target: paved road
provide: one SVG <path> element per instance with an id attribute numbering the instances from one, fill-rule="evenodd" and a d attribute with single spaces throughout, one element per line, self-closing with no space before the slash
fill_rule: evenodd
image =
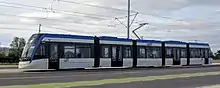
<path id="1" fill-rule="evenodd" d="M 132 77 L 144 77 L 149 76 L 149 77 L 153 76 L 174 75 L 182 74 L 187 73 L 194 74 L 192 73 L 196 73 L 215 72 L 220 71 L 220 67 L 206 67 L 202 68 L 196 67 L 194 68 L 174 68 L 162 69 L 164 68 L 150 69 L 143 68 L 137 69 L 126 69 L 106 70 L 82 70 L 62 71 L 55 71 L 37 72 L 39 71 L 30 72 L 14 73 L 0 74 L 0 87 L 1 88 L 1 86 L 22 85 L 42 84 L 43 83 L 65 83 L 70 82 L 91 81 L 97 80 L 112 79 L 127 78 Z M 97 86 L 87 87 L 80 87 L 83 88 L 132 88 L 136 87 L 141 88 L 147 88 L 145 87 L 152 88 L 194 88 L 200 86 L 212 85 L 216 84 L 220 84 L 220 75 L 213 75 L 209 76 L 196 77 L 186 78 L 167 79 L 161 80 L 156 80 L 145 82 L 135 82 L 119 84 L 109 84 Z"/>
<path id="2" fill-rule="evenodd" d="M 220 75 L 216 76 L 212 76 L 198 77 L 187 78 L 177 79 L 179 78 L 175 79 L 161 80 L 145 82 L 137 82 L 131 83 L 115 84 L 110 84 L 98 86 L 86 87 L 79 87 L 82 88 L 197 88 L 205 86 L 209 86 L 213 85 L 220 84 Z M 218 87 L 216 88 L 220 88 L 220 86 Z M 74 88 L 76 87 L 71 87 Z"/>

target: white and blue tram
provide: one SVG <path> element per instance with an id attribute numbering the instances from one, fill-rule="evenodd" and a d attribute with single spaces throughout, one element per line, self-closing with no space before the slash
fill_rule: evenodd
<path id="1" fill-rule="evenodd" d="M 82 68 L 105 67 L 147 67 L 151 66 L 155 67 L 168 66 L 172 66 L 176 65 L 180 66 L 199 65 L 207 65 L 212 64 L 212 58 L 210 58 L 210 52 L 211 52 L 209 44 L 205 43 L 198 43 L 175 41 L 170 41 L 148 40 L 134 40 L 130 39 L 113 37 L 103 36 L 100 37 L 92 36 L 70 35 L 58 34 L 33 34 L 28 41 L 23 51 L 19 64 L 19 68 L 26 69 L 67 69 Z"/>

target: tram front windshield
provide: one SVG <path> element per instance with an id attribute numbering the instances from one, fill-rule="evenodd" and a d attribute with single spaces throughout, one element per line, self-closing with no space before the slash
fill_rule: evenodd
<path id="1" fill-rule="evenodd" d="M 39 36 L 37 35 L 33 35 L 28 41 L 24 48 L 24 49 L 21 56 L 20 61 L 30 61 L 31 57 L 31 56 L 33 53 L 35 46 L 36 43 Z"/>

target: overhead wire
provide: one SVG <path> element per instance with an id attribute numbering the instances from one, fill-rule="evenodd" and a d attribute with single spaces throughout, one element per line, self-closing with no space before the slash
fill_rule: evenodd
<path id="1" fill-rule="evenodd" d="M 19 5 L 17 6 L 12 6 L 4 5 L 0 5 L 0 6 L 9 7 L 15 8 L 26 9 L 31 10 L 42 11 L 43 8 L 45 11 L 46 9 L 47 15 L 45 18 L 49 17 L 48 16 L 48 12 L 50 12 L 47 10 L 51 9 L 52 12 L 63 14 L 69 15 L 80 16 L 85 15 L 82 17 L 86 17 L 98 19 L 97 18 L 97 15 L 99 20 L 100 17 L 104 17 L 115 18 L 113 17 L 112 17 L 104 15 L 92 14 L 77 12 L 67 11 L 63 10 L 53 9 L 51 5 L 51 8 L 40 7 L 38 6 L 28 5 L 15 3 L 0 1 L 0 3 L 8 4 L 17 5 Z M 128 11 L 126 10 L 116 8 L 108 7 L 100 6 L 88 4 L 77 2 L 65 0 L 57 0 L 60 1 L 70 3 L 80 4 L 94 7 L 106 9 L 109 9 L 121 11 Z M 174 20 L 179 21 L 184 21 L 182 20 L 178 20 L 168 17 L 160 16 L 156 14 L 152 14 L 140 12 L 138 13 L 145 15 L 149 15 L 158 17 L 166 19 Z M 24 8 L 26 7 L 32 7 L 30 8 Z M 75 15 L 77 14 L 83 14 L 81 15 Z M 22 7 L 18 7 L 18 6 L 24 6 Z M 67 14 L 69 13 L 74 13 L 72 14 Z M 38 9 L 33 9 L 33 8 L 37 8 Z M 100 18 L 103 19 L 107 19 L 105 18 Z M 95 25 L 93 24 L 88 24 L 91 25 Z M 53 4 L 54 2 L 54 0 L 53 0 Z M 134 12 L 136 11 L 131 11 Z M 90 16 L 93 15 L 92 17 Z M 110 25 L 105 25 L 108 26 Z M 40 8 L 41 10 L 39 10 Z M 96 17 L 94 17 L 95 15 Z M 125 17 L 127 17 L 126 15 Z M 122 18 L 121 16 L 120 18 Z M 186 20 L 185 22 L 187 22 Z"/>
<path id="2" fill-rule="evenodd" d="M 41 11 L 43 10 L 41 9 L 46 10 L 47 14 L 47 16 L 43 18 L 33 17 L 20 16 L 16 15 L 8 14 L 0 14 L 0 15 L 7 16 L 17 17 L 26 18 L 41 19 L 47 20 L 58 21 L 60 22 L 61 20 L 50 19 L 46 18 L 48 17 L 48 11 L 49 13 L 48 9 L 50 8 L 47 8 L 35 6 L 28 5 L 20 4 L 13 3 L 3 2 L 0 1 L 0 3 L 8 4 L 12 4 L 17 6 L 7 5 L 0 5 L 0 6 L 9 7 L 22 9 L 33 10 L 37 11 Z M 84 23 L 79 23 L 67 21 L 61 21 L 64 22 L 71 23 L 82 24 L 86 24 Z M 91 25 L 96 25 L 101 26 L 97 24 L 88 24 Z M 110 26 L 108 25 L 101 25 L 103 26 Z M 65 29 L 63 28 L 58 28 L 63 30 Z M 24 8 L 26 7 L 32 7 L 30 8 Z M 8 28 L 6 29 L 10 29 L 12 28 Z M 71 31 L 69 30 L 68 30 L 66 31 Z M 23 7 L 18 7 L 21 6 Z M 98 14 L 97 16 L 99 16 Z M 34 8 L 36 9 L 33 9 Z"/>
<path id="3" fill-rule="evenodd" d="M 71 30 L 63 28 L 55 27 L 51 26 L 41 25 L 44 27 L 57 29 L 66 31 L 70 31 L 70 32 L 75 30 Z"/>
<path id="4" fill-rule="evenodd" d="M 53 2 L 54 4 L 54 0 L 53 1 L 51 4 L 51 8 L 40 7 L 38 6 L 29 5 L 14 3 L 8 2 L 0 1 L 0 3 L 9 4 L 22 6 L 26 6 L 24 7 L 12 6 L 4 5 L 0 5 L 0 6 L 9 7 L 16 8 L 25 9 L 38 11 L 42 11 L 42 9 L 47 11 L 46 12 L 47 16 L 45 18 L 49 17 L 48 16 L 48 12 L 50 12 L 47 10 L 51 9 L 52 12 L 54 12 L 62 14 L 71 15 L 72 17 L 72 15 L 76 16 L 80 16 L 82 15 L 69 14 L 65 13 L 61 12 L 56 12 L 60 10 L 54 9 L 52 7 Z M 82 17 L 96 18 L 98 17 L 84 16 Z M 125 17 L 118 17 L 118 19 L 121 19 L 126 17 L 128 16 L 123 16 Z M 81 13 L 75 12 L 78 14 L 83 14 L 85 13 Z M 24 8 L 26 7 L 32 7 L 30 8 Z M 69 13 L 69 11 L 65 11 L 63 12 L 68 12 Z M 37 8 L 38 9 L 33 9 L 33 8 Z M 92 14 L 88 14 L 86 15 L 90 15 Z M 134 14 L 130 16 L 136 15 Z M 95 16 L 99 16 L 101 15 L 97 15 Z M 111 25 L 107 25 L 108 27 Z M 98 18 L 99 19 L 100 19 L 100 17 Z M 102 19 L 103 19 L 105 18 L 101 18 Z M 94 15 L 93 13 L 92 15 Z M 105 17 L 107 17 L 106 15 Z"/>
<path id="5" fill-rule="evenodd" d="M 17 30 L 26 31 L 30 31 L 29 29 L 22 28 L 18 28 L 6 27 L 1 27 L 1 25 L 14 25 L 18 24 L 19 25 L 23 25 L 28 26 L 26 25 L 31 26 L 36 26 L 36 30 L 36 31 L 38 31 L 38 25 L 40 24 L 32 24 L 18 23 L 9 24 L 7 23 L 1 23 L 0 21 L 0 30 L 3 29 L 1 30 L 8 29 Z M 50 28 L 54 29 L 58 29 L 64 31 L 75 32 L 75 30 L 68 29 L 59 27 L 49 26 L 50 25 L 41 24 L 42 27 Z M 52 31 L 45 31 L 44 29 L 44 32 L 54 32 Z M 30 30 L 33 31 L 35 31 L 35 30 Z"/>
<path id="6" fill-rule="evenodd" d="M 43 18 L 39 17 L 41 18 L 37 17 L 31 17 L 21 16 L 9 14 L 4 14 L 0 13 L 0 15 L 7 16 L 15 17 L 28 18 L 39 19 L 43 20 L 47 20 L 59 22 L 62 22 L 71 24 L 71 23 L 85 25 L 90 25 L 95 26 L 93 25 L 98 26 L 105 26 L 106 27 L 110 25 L 104 25 L 89 23 L 81 23 L 73 21 L 62 20 L 52 19 L 46 18 L 48 19 Z"/>
<path id="7" fill-rule="evenodd" d="M 24 25 L 24 26 L 30 26 L 33 27 L 36 26 L 36 30 L 31 30 L 31 31 L 38 31 L 38 26 L 39 24 L 26 24 L 26 23 L 15 23 L 15 22 L 12 23 L 12 22 L 8 21 L 9 23 L 2 23 L 2 22 L 0 22 L 0 25 L 3 25 L 6 26 L 7 25 L 7 27 L 2 27 L 0 26 L 0 30 L 10 29 L 10 30 L 30 31 L 30 27 L 28 27 L 28 29 L 27 28 L 14 28 L 14 27 L 9 27 L 8 25 L 22 25 L 23 26 Z M 46 30 L 46 31 L 44 30 L 44 32 L 50 32 L 50 31 Z M 34 28 L 31 28 L 31 29 L 34 29 Z M 52 31 L 51 32 L 52 32 Z"/>
<path id="8" fill-rule="evenodd" d="M 8 29 L 21 30 L 26 31 L 27 29 L 18 28 L 14 28 L 4 27 L 0 27 L 0 30 L 7 29 Z"/>
<path id="9" fill-rule="evenodd" d="M 89 17 L 89 18 L 99 18 L 99 19 L 106 19 L 106 18 L 115 18 L 111 16 L 107 16 L 107 15 L 100 15 L 100 14 L 90 14 L 91 13 L 73 12 L 73 11 L 60 10 L 60 9 L 52 9 L 52 11 L 50 11 L 55 13 L 66 14 L 66 15 L 74 15 L 75 16 Z M 3 3 L 3 4 L 9 4 L 9 5 L 1 5 L 1 6 L 5 6 L 5 7 L 22 8 L 22 9 L 28 9 L 28 10 L 37 10 L 37 11 L 42 11 L 42 9 L 46 9 L 48 10 L 52 8 L 47 8 L 47 7 L 34 6 L 34 5 L 18 4 L 18 3 L 4 2 L 4 1 L 0 1 L 0 3 Z M 12 6 L 12 5 L 17 5 L 17 6 Z M 29 7 L 29 8 L 24 8 L 24 7 Z M 22 7 L 18 7 L 18 6 L 22 6 Z M 38 10 L 38 9 L 41 9 L 41 10 Z M 69 14 L 69 13 L 72 13 L 72 14 Z M 8 6 L 11 5 L 11 6 Z M 35 9 L 32 9 L 35 8 Z"/>
<path id="10" fill-rule="evenodd" d="M 35 23 L 33 24 L 34 23 L 29 24 L 31 23 L 25 23 L 19 22 L 21 23 L 16 23 L 13 21 L 2 21 L 4 22 L 0 22 L 0 25 L 22 25 L 35 26 L 39 25 L 40 24 Z"/>
<path id="11" fill-rule="evenodd" d="M 0 1 L 0 3 L 10 4 L 17 5 L 25 6 L 37 8 L 37 9 L 29 8 L 14 6 L 4 5 L 0 5 L 1 6 L 14 8 L 25 9 L 30 10 L 41 11 L 43 10 L 41 9 L 46 10 L 47 13 L 46 14 L 47 16 L 45 18 L 49 17 L 48 16 L 49 11 L 48 10 L 49 8 L 40 7 L 36 6 L 28 5 L 13 3 L 3 2 Z M 67 15 L 71 15 L 72 17 L 72 15 L 77 16 L 82 16 L 80 15 L 70 14 L 64 13 Z M 84 16 L 82 17 L 96 18 L 98 17 Z M 110 27 L 112 25 L 109 24 L 106 26 Z M 60 12 L 55 12 L 58 13 L 65 14 L 61 12 Z M 51 9 L 53 13 L 55 11 Z M 105 20 L 107 19 L 101 18 Z M 120 19 L 123 18 L 122 16 Z M 99 17 L 98 19 L 100 19 Z M 51 7 L 52 9 L 52 6 Z M 97 14 L 97 16 L 98 16 L 98 15 Z M 114 27 L 115 27 L 115 26 L 114 25 Z"/>
<path id="12" fill-rule="evenodd" d="M 127 10 L 117 8 L 109 7 L 94 5 L 85 3 L 73 1 L 63 0 L 59 0 L 57 1 L 69 3 L 78 4 L 89 6 L 99 8 L 106 9 L 110 9 L 114 10 L 127 12 Z M 170 17 L 162 16 L 155 14 L 150 13 L 146 13 L 139 11 L 133 11 L 131 10 L 130 12 L 134 13 L 138 12 L 139 14 L 151 16 L 156 17 L 167 19 L 171 20 L 180 21 L 188 22 L 189 21 L 182 20 L 174 19 Z"/>
<path id="13" fill-rule="evenodd" d="M 28 29 L 17 28 L 7 27 L 0 27 L 0 30 L 10 29 L 15 30 L 23 31 L 27 31 Z M 33 29 L 32 31 L 34 31 Z M 29 29 L 29 31 L 30 31 L 30 30 Z"/>
<path id="14" fill-rule="evenodd" d="M 51 26 L 43 24 L 40 25 L 43 27 L 55 29 L 58 29 L 64 31 L 73 32 L 77 32 L 74 30 L 64 28 Z M 26 25 L 31 26 L 36 26 L 36 30 L 30 30 L 33 31 L 38 31 L 38 28 L 37 28 L 39 24 L 28 24 L 22 23 L 24 24 L 20 23 L 9 24 L 5 23 L 7 24 L 1 23 L 0 24 L 1 26 L 1 24 L 6 25 L 12 25 L 16 24 L 23 25 L 28 26 Z M 2 27 L 0 26 L 0 31 L 2 28 L 2 30 L 6 29 L 19 30 L 25 31 L 29 31 L 29 29 L 21 28 L 16 28 L 6 27 Z M 52 31 L 46 31 L 47 32 L 54 32 Z M 44 31 L 45 33 L 45 29 Z"/>
<path id="15" fill-rule="evenodd" d="M 43 11 L 41 10 L 30 8 L 21 7 L 9 5 L 0 5 L 0 6 L 5 7 L 16 8 L 21 9 L 32 10 L 39 11 Z M 1 3 L 1 2 L 0 1 L 0 3 Z"/>
<path id="16" fill-rule="evenodd" d="M 77 32 L 77 30 L 73 30 L 65 28 L 57 27 L 45 25 L 42 25 L 42 26 L 47 28 L 58 29 L 59 30 L 71 32 L 79 33 L 82 32 L 78 30 Z M 87 32 L 83 32 L 86 33 L 93 33 L 91 32 L 85 31 Z"/>
<path id="17" fill-rule="evenodd" d="M 26 30 L 30 31 L 34 31 L 32 32 L 36 31 L 37 32 L 39 30 L 30 30 L 30 28 L 28 29 L 17 28 L 5 27 L 0 27 L 0 30 L 6 30 L 7 28 L 7 31 L 17 31 L 15 30 L 20 31 L 28 31 Z M 52 32 L 54 31 L 43 30 L 43 32 Z"/>
<path id="18" fill-rule="evenodd" d="M 58 2 L 63 2 L 75 4 L 79 4 L 88 6 L 100 8 L 112 10 L 122 11 L 125 12 L 126 11 L 127 13 L 127 10 L 121 9 L 110 7 L 101 6 L 89 4 L 78 2 L 74 1 L 62 0 L 58 0 Z M 130 12 L 134 12 L 136 11 L 132 11 Z"/>

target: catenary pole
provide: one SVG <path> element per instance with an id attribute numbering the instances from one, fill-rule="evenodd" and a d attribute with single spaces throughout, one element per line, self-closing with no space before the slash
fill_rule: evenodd
<path id="1" fill-rule="evenodd" d="M 129 40 L 130 36 L 130 0 L 128 0 L 128 10 L 127 23 L 127 37 Z"/>

